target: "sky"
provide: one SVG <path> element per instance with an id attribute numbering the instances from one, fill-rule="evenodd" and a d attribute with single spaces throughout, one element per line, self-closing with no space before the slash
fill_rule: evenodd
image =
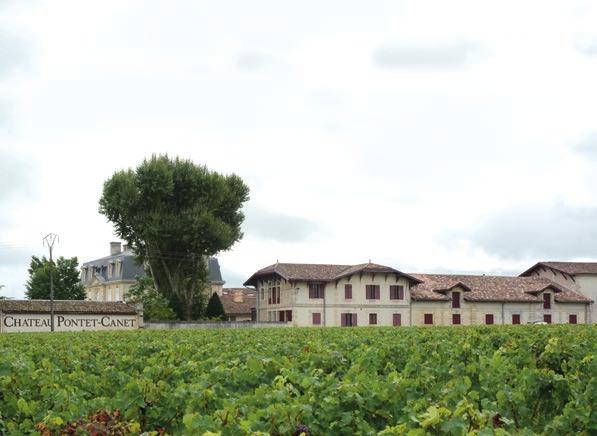
<path id="1" fill-rule="evenodd" d="M 155 152 L 184 157 L 222 173 L 240 175 L 251 188 L 242 241 L 218 256 L 227 285 L 240 286 L 254 271 L 276 262 L 357 264 L 371 260 L 407 272 L 518 274 L 539 260 L 597 260 L 597 4 L 592 1 L 326 1 L 142 1 L 0 0 L 0 282 L 4 296 L 23 297 L 30 256 L 46 254 L 41 238 L 52 231 L 61 237 L 54 254 L 90 261 L 108 254 L 109 242 L 116 239 L 112 226 L 97 210 L 103 184 L 116 170 L 134 167 Z"/>

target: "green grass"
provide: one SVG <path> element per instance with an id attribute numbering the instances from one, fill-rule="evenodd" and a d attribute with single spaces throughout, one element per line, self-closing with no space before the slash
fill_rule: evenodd
<path id="1" fill-rule="evenodd" d="M 0 430 L 12 434 L 25 433 L 41 421 L 55 429 L 100 410 L 119 410 L 126 421 L 145 432 L 163 428 L 170 434 L 198 434 L 209 431 L 232 435 L 261 432 L 265 434 L 291 434 L 302 424 L 315 434 L 475 434 L 596 434 L 597 428 L 597 326 L 554 325 L 550 326 L 493 326 L 489 327 L 245 329 L 19 334 L 0 334 Z"/>

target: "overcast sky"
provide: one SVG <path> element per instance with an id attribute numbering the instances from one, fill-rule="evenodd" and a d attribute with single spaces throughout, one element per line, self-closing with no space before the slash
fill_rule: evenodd
<path id="1" fill-rule="evenodd" d="M 597 259 L 597 5 L 591 1 L 306 1 L 84 1 L 0 0 L 0 281 L 7 296 L 23 296 L 29 256 L 44 253 L 40 238 L 49 231 L 61 235 L 55 254 L 87 261 L 107 254 L 113 228 L 97 210 L 103 183 L 115 170 L 132 167 L 153 153 L 180 155 L 224 173 L 238 173 L 251 188 L 244 239 L 219 257 L 226 282 L 237 286 L 259 268 L 277 262 L 361 263 L 370 260 L 410 272 L 462 272 L 519 273 L 538 260 Z"/>

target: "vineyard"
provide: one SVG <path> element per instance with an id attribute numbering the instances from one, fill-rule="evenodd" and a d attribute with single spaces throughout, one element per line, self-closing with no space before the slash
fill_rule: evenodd
<path id="1" fill-rule="evenodd" d="M 597 434 L 597 326 L 554 325 L 550 326 L 395 328 L 248 329 L 238 330 L 101 332 L 42 334 L 5 334 L 0 337 L 0 434 L 74 434 L 79 429 L 111 429 L 112 434 L 218 434 L 324 435 L 348 434 L 412 435 L 435 434 Z"/>

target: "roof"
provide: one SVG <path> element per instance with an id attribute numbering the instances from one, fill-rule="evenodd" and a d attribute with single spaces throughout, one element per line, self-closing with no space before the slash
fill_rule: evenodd
<path id="1" fill-rule="evenodd" d="M 220 297 L 226 315 L 250 315 L 253 308 L 256 308 L 256 291 L 252 288 L 224 288 Z M 241 292 L 243 295 L 243 302 L 234 301 L 234 296 L 235 292 Z"/>
<path id="2" fill-rule="evenodd" d="M 94 278 L 96 278 L 102 282 L 108 282 L 124 280 L 134 280 L 139 276 L 145 276 L 145 271 L 142 265 L 138 263 L 133 252 L 129 251 L 124 251 L 113 255 L 108 256 L 88 262 L 82 264 L 82 268 L 93 268 L 94 275 L 83 282 L 85 283 L 90 281 Z M 115 268 L 111 277 L 108 277 L 108 266 L 112 263 L 116 264 L 119 261 L 121 265 L 121 269 Z"/>
<path id="3" fill-rule="evenodd" d="M 277 275 L 289 281 L 316 281 L 327 282 L 337 280 L 351 275 L 363 273 L 381 273 L 396 274 L 405 277 L 414 283 L 418 283 L 419 279 L 399 271 L 393 268 L 369 262 L 355 265 L 316 264 L 280 263 L 273 264 L 258 271 L 251 276 L 243 285 L 256 285 L 256 280 L 260 277 L 272 275 Z"/>
<path id="4" fill-rule="evenodd" d="M 597 262 L 572 262 L 550 261 L 546 261 L 542 262 L 539 262 L 532 267 L 521 274 L 521 276 L 525 276 L 529 274 L 537 268 L 542 266 L 556 270 L 570 275 L 583 274 L 597 274 Z"/>
<path id="5" fill-rule="evenodd" d="M 134 281 L 137 277 L 141 277 L 146 275 L 145 271 L 143 266 L 137 262 L 134 252 L 130 251 L 122 251 L 122 252 L 91 261 L 82 264 L 83 269 L 93 267 L 94 271 L 93 277 L 98 279 L 101 282 L 110 282 L 124 280 Z M 208 262 L 208 278 L 211 283 L 224 283 L 222 277 L 219 263 L 217 258 L 213 257 L 209 257 Z M 108 277 L 108 267 L 110 263 L 115 263 L 119 261 L 122 264 L 121 270 L 115 269 L 111 277 Z M 90 277 L 84 282 L 84 284 L 93 279 Z"/>
<path id="6" fill-rule="evenodd" d="M 54 300 L 54 312 L 57 314 L 74 313 L 83 314 L 136 314 L 137 312 L 134 306 L 129 305 L 122 302 L 109 302 L 82 300 Z M 0 300 L 0 311 L 7 313 L 50 313 L 50 300 Z"/>
<path id="7" fill-rule="evenodd" d="M 215 283 L 224 283 L 221 273 L 219 262 L 217 258 L 213 257 L 209 257 L 208 262 L 208 275 L 210 282 Z"/>
<path id="8" fill-rule="evenodd" d="M 537 276 L 529 277 L 462 275 L 428 274 L 411 274 L 423 282 L 411 287 L 411 298 L 416 301 L 447 301 L 451 299 L 444 293 L 458 286 L 464 289 L 463 298 L 468 301 L 520 302 L 542 302 L 539 293 L 547 289 L 553 289 L 555 301 L 562 303 L 569 302 L 590 303 L 592 300 L 581 294 L 557 284 L 546 278 Z"/>

